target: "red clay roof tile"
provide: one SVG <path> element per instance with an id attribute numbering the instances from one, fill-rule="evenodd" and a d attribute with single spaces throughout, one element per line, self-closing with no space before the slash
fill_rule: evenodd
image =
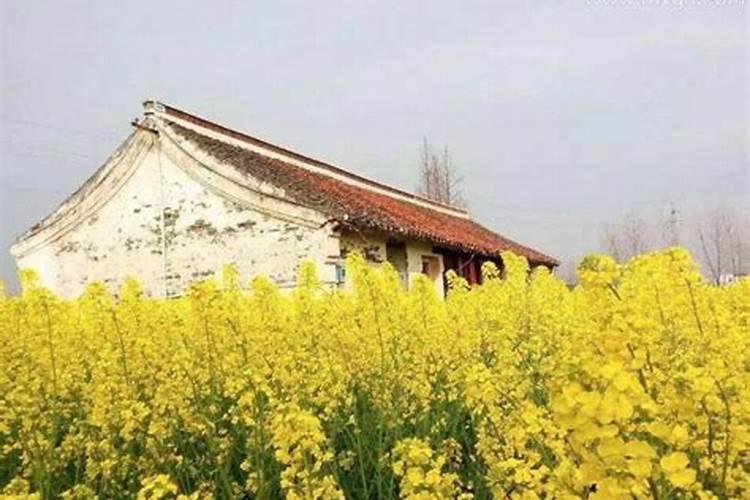
<path id="1" fill-rule="evenodd" d="M 557 261 L 553 258 L 495 233 L 468 218 L 456 216 L 357 185 L 277 159 L 271 158 L 250 150 L 203 134 L 174 122 L 166 120 L 170 127 L 179 135 L 207 154 L 219 161 L 230 165 L 262 182 L 267 182 L 282 189 L 289 199 L 304 206 L 315 209 L 340 222 L 361 229 L 375 229 L 403 237 L 427 241 L 437 246 L 488 256 L 494 256 L 503 251 L 509 250 L 528 259 L 532 264 L 557 265 Z"/>

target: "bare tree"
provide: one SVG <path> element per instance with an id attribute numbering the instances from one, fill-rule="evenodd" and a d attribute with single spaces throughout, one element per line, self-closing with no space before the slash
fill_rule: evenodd
<path id="1" fill-rule="evenodd" d="M 618 262 L 622 262 L 621 251 L 619 241 L 617 225 L 610 223 L 606 223 L 602 226 L 601 243 L 602 250 L 608 254 Z"/>
<path id="2" fill-rule="evenodd" d="M 424 138 L 420 162 L 420 178 L 417 190 L 423 196 L 432 200 L 449 205 L 463 207 L 465 203 L 462 194 L 462 187 L 463 181 L 447 147 L 444 147 L 441 154 L 436 153 L 427 140 Z"/>
<path id="3" fill-rule="evenodd" d="M 603 226 L 602 243 L 605 251 L 613 257 L 617 262 L 622 262 L 634 256 L 647 251 L 652 247 L 649 242 L 648 227 L 644 220 L 635 214 L 630 213 L 617 223 L 608 223 Z"/>
<path id="4" fill-rule="evenodd" d="M 750 218 L 747 211 L 725 205 L 690 212 L 684 225 L 681 219 L 681 212 L 672 204 L 660 222 L 658 216 L 654 217 L 654 221 L 650 224 L 637 215 L 630 213 L 618 222 L 603 225 L 601 242 L 603 249 L 620 263 L 638 254 L 654 250 L 659 247 L 681 245 L 689 249 L 702 264 L 706 278 L 718 284 L 731 277 L 745 275 L 750 272 Z"/>
<path id="5" fill-rule="evenodd" d="M 748 272 L 748 266 L 750 247 L 750 238 L 747 228 L 742 222 L 736 211 L 726 206 L 716 206 L 698 215 L 696 222 L 696 234 L 703 262 L 706 266 L 710 278 L 718 285 L 726 275 L 742 275 Z"/>

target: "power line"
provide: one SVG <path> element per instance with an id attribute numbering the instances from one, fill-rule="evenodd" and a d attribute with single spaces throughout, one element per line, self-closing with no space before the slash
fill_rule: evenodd
<path id="1" fill-rule="evenodd" d="M 26 148 L 31 149 L 26 151 L 8 151 L 8 153 L 24 156 L 55 156 L 59 155 L 70 156 L 74 156 L 87 159 L 100 160 L 100 158 L 71 151 L 60 150 L 44 146 L 19 143 L 10 141 L 0 140 L 0 144 L 5 144 L 14 147 Z"/>
<path id="2" fill-rule="evenodd" d="M 48 129 L 62 132 L 72 134 L 107 140 L 116 140 L 115 136 L 110 136 L 102 135 L 68 127 L 63 127 L 58 125 L 25 119 L 16 118 L 12 118 L 5 115 L 0 115 L 0 119 L 4 121 L 35 127 Z"/>
<path id="3" fill-rule="evenodd" d="M 74 157 L 70 157 L 61 155 L 51 154 L 39 154 L 27 152 L 22 152 L 9 151 L 2 153 L 4 155 L 18 157 L 32 158 L 49 162 L 52 157 L 58 160 L 76 161 Z"/>

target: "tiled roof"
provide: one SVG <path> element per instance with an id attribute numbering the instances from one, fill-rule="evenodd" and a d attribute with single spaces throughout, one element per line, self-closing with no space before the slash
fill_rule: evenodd
<path id="1" fill-rule="evenodd" d="M 381 231 L 400 237 L 428 241 L 434 245 L 480 255 L 493 256 L 502 251 L 509 250 L 526 257 L 533 264 L 557 265 L 557 261 L 551 257 L 499 235 L 464 216 L 454 215 L 444 210 L 433 209 L 423 203 L 408 201 L 400 191 L 394 190 L 400 196 L 393 196 L 365 185 L 342 181 L 338 178 L 271 157 L 197 131 L 170 120 L 165 120 L 169 127 L 179 136 L 206 154 L 221 162 L 232 166 L 258 180 L 280 188 L 289 199 L 301 205 L 318 210 L 343 225 L 359 229 L 369 229 Z M 199 119 L 190 115 L 193 123 Z M 177 116 L 184 121 L 185 116 Z M 369 184 L 379 185 L 368 180 Z"/>

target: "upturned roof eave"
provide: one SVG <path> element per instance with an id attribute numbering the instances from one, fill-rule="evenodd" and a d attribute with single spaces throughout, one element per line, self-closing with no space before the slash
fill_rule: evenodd
<path id="1" fill-rule="evenodd" d="M 75 220 L 82 219 L 91 211 L 87 210 L 84 214 L 79 210 L 82 204 L 86 202 L 87 198 L 101 187 L 103 182 L 118 166 L 120 162 L 139 152 L 130 150 L 135 147 L 135 140 L 138 135 L 144 133 L 134 129 L 126 138 L 104 162 L 73 192 L 62 201 L 47 215 L 15 238 L 9 247 L 10 254 L 17 258 L 28 253 L 46 242 L 49 238 L 68 231 L 70 224 L 68 220 L 71 214 L 76 214 Z"/>

